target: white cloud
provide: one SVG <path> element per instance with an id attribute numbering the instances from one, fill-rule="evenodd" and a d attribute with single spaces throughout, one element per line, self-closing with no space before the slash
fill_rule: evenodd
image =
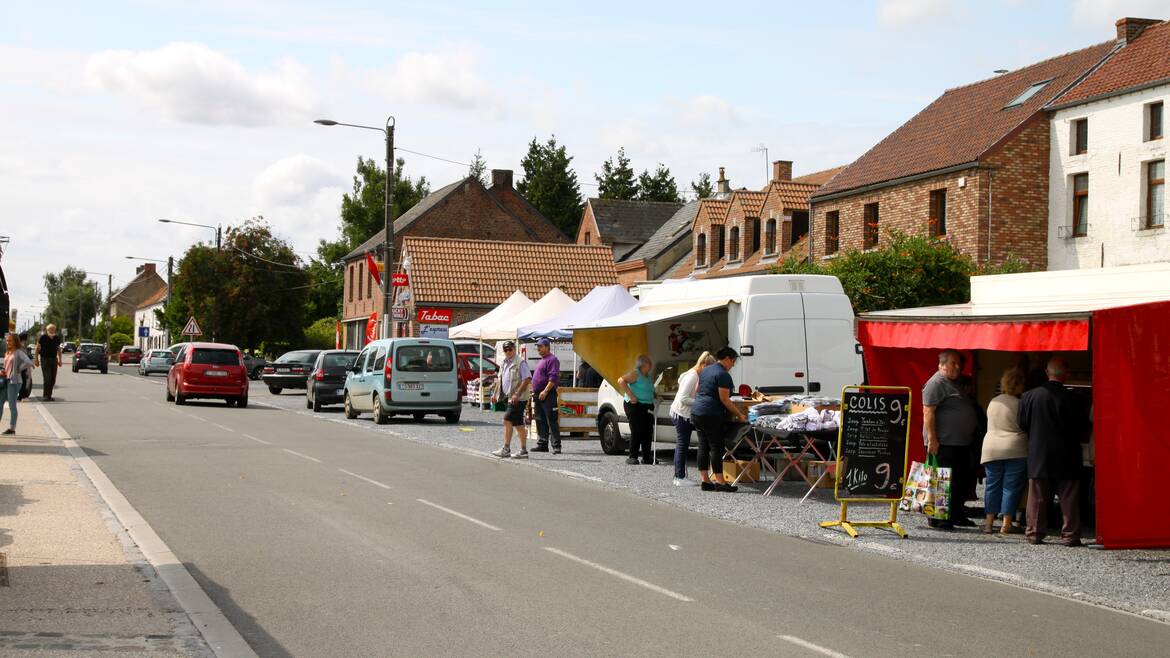
<path id="1" fill-rule="evenodd" d="M 480 74 L 475 57 L 470 50 L 463 48 L 445 48 L 431 52 L 410 52 L 399 58 L 388 71 L 367 73 L 367 82 L 371 88 L 396 102 L 404 101 L 419 104 L 432 104 L 446 109 L 463 110 L 500 110 L 498 96 Z"/>
<path id="2" fill-rule="evenodd" d="M 1164 0 L 1076 0 L 1073 9 L 1073 16 L 1078 22 L 1088 25 L 1110 26 L 1117 20 L 1123 17 L 1133 17 L 1165 19 L 1170 18 L 1170 9 Z"/>
<path id="3" fill-rule="evenodd" d="M 720 124 L 728 122 L 737 122 L 740 117 L 736 109 L 725 99 L 711 95 L 698 95 L 688 99 L 682 103 L 681 108 L 682 120 L 689 125 L 709 127 L 713 124 Z"/>
<path id="4" fill-rule="evenodd" d="M 945 0 L 882 0 L 878 8 L 878 15 L 880 23 L 887 28 L 899 28 L 934 20 L 944 17 L 950 10 Z"/>
<path id="5" fill-rule="evenodd" d="M 268 166 L 256 176 L 252 188 L 254 200 L 262 206 L 292 206 L 301 204 L 312 198 L 323 188 L 338 188 L 344 184 L 345 178 L 337 168 L 322 160 L 303 154 L 295 154 L 281 159 Z"/>
<path id="6" fill-rule="evenodd" d="M 91 55 L 86 65 L 86 80 L 92 88 L 125 95 L 138 102 L 158 109 L 171 118 L 195 124 L 258 126 L 306 118 L 313 115 L 318 105 L 317 96 L 304 68 L 292 60 L 283 60 L 271 71 L 251 72 L 238 62 L 204 45 L 195 43 L 173 43 L 154 51 L 108 50 Z"/>

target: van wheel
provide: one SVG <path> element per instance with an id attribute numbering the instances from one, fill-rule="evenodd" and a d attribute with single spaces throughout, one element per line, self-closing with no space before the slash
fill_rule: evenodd
<path id="1" fill-rule="evenodd" d="M 460 418 L 460 411 L 456 411 L 454 412 L 448 412 L 443 414 L 444 418 L 448 424 L 455 424 L 459 422 Z"/>
<path id="2" fill-rule="evenodd" d="M 349 393 L 346 391 L 344 401 L 344 414 L 347 419 L 354 419 L 358 417 L 358 412 L 353 408 Z"/>
<path id="3" fill-rule="evenodd" d="M 603 413 L 598 422 L 598 427 L 601 445 L 603 452 L 608 455 L 618 455 L 622 454 L 626 451 L 627 446 L 621 435 L 616 416 L 611 410 Z"/>
<path id="4" fill-rule="evenodd" d="M 425 413 L 413 413 L 412 415 L 413 419 L 417 422 L 419 422 L 423 421 L 426 415 Z"/>
<path id="5" fill-rule="evenodd" d="M 376 424 L 381 425 L 385 424 L 390 420 L 383 408 L 376 394 L 372 398 L 373 419 Z"/>

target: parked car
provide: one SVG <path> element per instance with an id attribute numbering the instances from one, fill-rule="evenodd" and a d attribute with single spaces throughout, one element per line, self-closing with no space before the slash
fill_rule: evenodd
<path id="1" fill-rule="evenodd" d="M 366 411 L 372 412 L 375 423 L 383 424 L 397 414 L 411 414 L 415 420 L 421 420 L 428 414 L 439 414 L 452 424 L 459 421 L 462 402 L 453 343 L 448 339 L 396 338 L 373 341 L 362 350 L 347 376 L 344 388 L 345 416 L 351 419 Z"/>
<path id="2" fill-rule="evenodd" d="M 143 350 L 140 348 L 132 346 L 123 346 L 119 352 L 117 358 L 119 365 L 133 364 L 137 364 L 141 362 L 143 355 Z"/>
<path id="3" fill-rule="evenodd" d="M 272 394 L 279 395 L 284 388 L 295 389 L 307 389 L 307 378 L 317 357 L 321 350 L 298 350 L 285 353 L 279 357 L 271 364 L 265 365 L 262 369 L 262 379 Z"/>
<path id="4" fill-rule="evenodd" d="M 496 360 L 496 349 L 491 345 L 474 340 L 462 339 L 453 340 L 457 354 L 478 354 L 486 358 Z"/>
<path id="5" fill-rule="evenodd" d="M 263 369 L 267 364 L 266 359 L 262 356 L 256 356 L 244 352 L 243 357 L 245 367 L 249 374 L 249 378 L 253 380 L 259 380 L 263 373 Z"/>
<path id="6" fill-rule="evenodd" d="M 168 373 L 174 362 L 174 356 L 169 350 L 161 349 L 159 350 L 152 350 L 141 359 L 138 370 L 140 375 L 147 376 L 156 372 Z"/>
<path id="7" fill-rule="evenodd" d="M 459 386 L 461 391 L 466 391 L 467 383 L 481 377 L 481 362 L 482 364 L 482 375 L 485 380 L 495 377 L 499 369 L 498 365 L 490 359 L 480 357 L 474 354 L 457 353 L 458 373 Z"/>
<path id="8" fill-rule="evenodd" d="M 202 398 L 224 399 L 228 406 L 246 407 L 248 402 L 249 382 L 239 349 L 231 344 L 194 342 L 183 346 L 168 373 L 166 389 L 166 399 L 180 405 L 191 399 Z"/>
<path id="9" fill-rule="evenodd" d="M 186 342 L 181 342 L 179 343 L 175 343 L 171 345 L 167 348 L 171 353 L 177 357 L 180 350 L 184 347 L 192 343 Z"/>
<path id="10" fill-rule="evenodd" d="M 105 345 L 97 343 L 81 343 L 77 351 L 74 355 L 72 365 L 72 372 L 75 373 L 82 369 L 98 369 L 103 374 L 108 373 L 108 362 L 109 356 Z"/>
<path id="11" fill-rule="evenodd" d="M 324 350 L 319 353 L 307 380 L 306 407 L 318 413 L 324 405 L 342 403 L 344 399 L 344 386 L 347 373 L 354 365 L 358 352 L 343 350 Z"/>
<path id="12" fill-rule="evenodd" d="M 62 353 L 72 353 L 76 351 L 77 345 L 72 342 L 66 342 L 62 344 L 61 349 Z"/>

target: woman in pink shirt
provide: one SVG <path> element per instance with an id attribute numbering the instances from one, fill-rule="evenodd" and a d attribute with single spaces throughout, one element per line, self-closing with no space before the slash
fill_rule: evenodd
<path id="1" fill-rule="evenodd" d="M 3 370 L 0 374 L 0 380 L 3 384 L 0 388 L 0 421 L 3 417 L 3 403 L 7 401 L 10 411 L 10 427 L 1 433 L 7 435 L 14 434 L 17 420 L 17 399 L 23 383 L 23 378 L 31 373 L 32 362 L 21 346 L 19 338 L 15 333 L 9 333 L 6 338 L 6 347 L 3 365 Z"/>

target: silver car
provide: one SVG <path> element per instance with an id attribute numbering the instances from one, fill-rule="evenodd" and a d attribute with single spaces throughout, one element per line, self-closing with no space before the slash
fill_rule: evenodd
<path id="1" fill-rule="evenodd" d="M 160 372 L 166 375 L 174 363 L 174 354 L 169 350 L 163 349 L 161 350 L 152 350 L 143 356 L 139 364 L 138 370 L 140 375 L 147 376 L 153 373 Z"/>

